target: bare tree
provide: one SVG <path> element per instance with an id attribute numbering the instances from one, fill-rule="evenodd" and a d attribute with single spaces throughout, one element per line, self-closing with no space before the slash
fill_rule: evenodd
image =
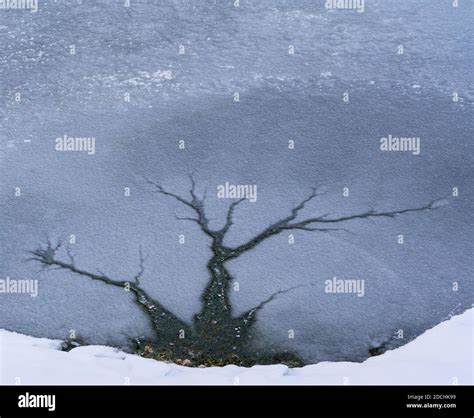
<path id="1" fill-rule="evenodd" d="M 210 239 L 212 255 L 206 266 L 209 274 L 208 282 L 201 296 L 201 309 L 193 318 L 192 324 L 187 324 L 165 307 L 163 303 L 150 296 L 143 288 L 140 281 L 145 271 L 143 255 L 140 248 L 139 271 L 130 281 L 115 280 L 102 273 L 92 273 L 76 267 L 74 258 L 68 249 L 68 261 L 59 260 L 56 254 L 61 244 L 54 245 L 48 240 L 47 244 L 31 252 L 31 259 L 40 263 L 45 267 L 62 269 L 109 285 L 127 289 L 134 294 L 135 300 L 149 319 L 156 335 L 157 343 L 153 352 L 164 353 L 168 359 L 186 358 L 197 364 L 202 364 L 207 357 L 224 363 L 238 359 L 238 364 L 250 364 L 265 360 L 262 356 L 255 355 L 249 349 L 259 311 L 282 294 L 296 289 L 304 285 L 291 287 L 272 294 L 256 306 L 237 316 L 233 315 L 230 294 L 231 283 L 233 279 L 226 267 L 226 263 L 257 247 L 262 242 L 285 231 L 303 231 L 323 233 L 345 230 L 342 226 L 355 219 L 390 218 L 409 213 L 433 210 L 440 206 L 437 199 L 417 208 L 388 211 L 371 210 L 358 214 L 333 218 L 329 214 L 297 220 L 308 203 L 319 196 L 314 188 L 309 195 L 293 208 L 288 216 L 271 224 L 242 245 L 231 247 L 224 244 L 224 240 L 234 221 L 234 211 L 245 199 L 236 200 L 231 203 L 227 211 L 225 223 L 219 230 L 211 228 L 205 211 L 204 198 L 198 196 L 194 179 L 190 174 L 191 187 L 187 198 L 168 191 L 155 181 L 147 180 L 157 193 L 176 200 L 189 210 L 190 216 L 178 217 L 178 219 L 195 223 L 200 230 Z M 301 363 L 293 354 L 288 362 Z M 272 361 L 275 357 L 267 357 L 266 361 Z M 277 361 L 286 361 L 280 356 Z"/>

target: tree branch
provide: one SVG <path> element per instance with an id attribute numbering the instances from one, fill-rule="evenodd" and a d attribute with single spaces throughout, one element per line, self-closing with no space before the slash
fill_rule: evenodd
<path id="1" fill-rule="evenodd" d="M 172 197 L 176 200 L 189 208 L 194 211 L 198 218 L 194 218 L 186 217 L 177 219 L 184 220 L 193 221 L 197 223 L 203 232 L 212 238 L 216 238 L 216 233 L 209 228 L 209 221 L 205 214 L 204 203 L 204 198 L 200 199 L 197 195 L 195 189 L 195 182 L 192 174 L 190 174 L 189 177 L 191 181 L 191 187 L 190 191 L 191 199 L 189 200 L 184 198 L 179 195 L 170 192 L 166 190 L 159 184 L 148 179 L 144 179 L 151 185 L 154 186 L 157 192 L 166 196 Z"/>
<path id="2" fill-rule="evenodd" d="M 241 199 L 235 201 L 231 203 L 228 209 L 226 218 L 226 222 L 224 226 L 218 231 L 221 236 L 223 237 L 228 231 L 233 224 L 233 214 L 235 209 L 239 204 L 245 200 L 247 200 L 245 198 L 241 198 Z"/>
<path id="3" fill-rule="evenodd" d="M 143 256 L 142 248 L 141 244 L 139 247 L 139 269 L 138 273 L 134 276 L 134 280 L 138 287 L 140 284 L 140 280 L 145 271 L 144 264 L 145 260 Z"/>
<path id="4" fill-rule="evenodd" d="M 300 288 L 309 286 L 313 286 L 315 284 L 301 284 L 286 289 L 280 290 L 272 294 L 266 299 L 259 303 L 258 305 L 239 316 L 240 321 L 241 319 L 245 323 L 255 321 L 257 313 L 261 310 L 268 304 L 276 299 L 279 295 L 291 292 Z"/>
<path id="5" fill-rule="evenodd" d="M 30 252 L 32 256 L 29 260 L 37 261 L 45 267 L 51 267 L 66 270 L 81 276 L 113 286 L 128 289 L 135 295 L 137 303 L 145 310 L 155 328 L 160 328 L 160 331 L 168 331 L 163 329 L 168 325 L 162 323 L 164 322 L 173 325 L 184 328 L 189 330 L 188 326 L 160 303 L 149 295 L 146 291 L 139 286 L 139 280 L 144 271 L 144 259 L 140 247 L 140 270 L 134 277 L 134 282 L 114 280 L 103 273 L 96 274 L 80 269 L 75 266 L 74 258 L 69 251 L 69 257 L 72 262 L 67 263 L 56 258 L 56 253 L 62 244 L 59 243 L 54 247 L 48 239 L 47 245 L 44 249 L 41 245 L 38 249 Z"/>
<path id="6" fill-rule="evenodd" d="M 32 257 L 30 260 L 38 261 L 43 265 L 47 267 L 57 267 L 68 270 L 74 273 L 88 277 L 93 280 L 97 280 L 107 284 L 121 287 L 124 288 L 127 282 L 114 280 L 102 274 L 98 275 L 76 268 L 74 262 L 66 263 L 55 258 L 56 253 L 61 245 L 59 244 L 53 247 L 50 241 L 48 240 L 46 248 L 40 246 L 37 250 L 31 251 Z M 73 256 L 69 253 L 69 258 L 73 260 Z"/>
<path id="7" fill-rule="evenodd" d="M 372 210 L 359 214 L 335 218 L 327 218 L 328 214 L 306 219 L 298 222 L 294 222 L 300 212 L 305 206 L 309 202 L 317 196 L 315 189 L 312 189 L 312 193 L 298 205 L 292 209 L 291 214 L 287 217 L 272 224 L 248 242 L 230 250 L 228 259 L 236 258 L 241 254 L 254 248 L 269 237 L 276 235 L 286 230 L 297 230 L 323 232 L 346 231 L 344 228 L 333 228 L 319 227 L 313 226 L 319 224 L 335 224 L 358 219 L 364 219 L 380 217 L 386 217 L 393 218 L 399 215 L 414 212 L 419 212 L 437 209 L 440 205 L 441 199 L 431 201 L 426 205 L 417 208 L 413 208 L 391 211 L 384 211 L 380 212 Z"/>
<path id="8" fill-rule="evenodd" d="M 323 224 L 328 223 L 337 223 L 344 222 L 356 219 L 363 219 L 379 217 L 384 217 L 393 218 L 399 215 L 412 212 L 418 212 L 432 210 L 439 208 L 442 205 L 439 205 L 442 199 L 438 199 L 430 202 L 426 205 L 417 208 L 413 208 L 391 211 L 386 211 L 380 212 L 372 210 L 359 214 L 342 217 L 339 218 L 327 219 L 327 215 L 319 217 L 307 219 L 303 221 L 290 225 L 289 226 L 293 228 L 298 227 L 305 227 L 313 223 L 319 223 Z"/>

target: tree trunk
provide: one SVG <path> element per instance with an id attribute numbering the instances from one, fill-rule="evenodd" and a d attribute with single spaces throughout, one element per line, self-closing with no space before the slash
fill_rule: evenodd
<path id="1" fill-rule="evenodd" d="M 177 346 L 183 346 L 187 345 L 187 341 L 191 340 L 193 335 L 192 329 L 183 321 L 178 318 L 172 313 L 165 309 L 142 289 L 131 284 L 130 289 L 135 295 L 137 301 L 150 321 L 158 341 L 159 346 L 175 350 Z"/>
<path id="2" fill-rule="evenodd" d="M 242 341 L 240 339 L 238 320 L 232 316 L 232 309 L 229 294 L 232 279 L 224 264 L 227 259 L 226 250 L 218 243 L 214 243 L 213 248 L 214 255 L 208 263 L 207 268 L 211 278 L 201 296 L 202 307 L 200 312 L 194 316 L 194 320 L 195 332 L 200 339 L 204 349 L 210 353 L 224 357 L 234 354 L 238 354 L 241 350 Z"/>

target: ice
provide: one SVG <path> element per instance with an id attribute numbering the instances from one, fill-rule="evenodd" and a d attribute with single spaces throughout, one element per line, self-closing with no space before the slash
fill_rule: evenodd
<path id="1" fill-rule="evenodd" d="M 274 385 L 279 384 L 294 385 L 317 384 L 344 385 L 468 385 L 473 383 L 472 331 L 474 310 L 471 309 L 429 330 L 407 345 L 360 363 L 344 362 L 327 362 L 291 369 L 283 365 L 257 366 L 246 368 L 233 366 L 202 368 L 189 368 L 123 353 L 117 356 L 117 351 L 111 347 L 90 346 L 75 348 L 69 352 L 58 351 L 57 341 L 46 345 L 44 339 L 38 339 L 0 329 L 0 383 L 8 386 L 18 381 L 27 385 L 73 385 L 77 384 L 112 385 L 195 385 Z"/>
<path id="2" fill-rule="evenodd" d="M 323 0 L 242 1 L 238 9 L 230 2 L 170 0 L 133 2 L 130 9 L 115 1 L 77 2 L 43 0 L 37 13 L 0 12 L 1 49 L 0 54 L 0 277 L 39 280 L 39 295 L 33 300 L 27 295 L 0 295 L 0 327 L 40 337 L 65 340 L 72 330 L 89 343 L 128 348 L 133 337 L 152 337 L 147 320 L 126 292 L 57 270 L 44 270 L 26 258 L 43 241 L 77 237 L 72 247 L 78 267 L 126 281 L 137 273 L 140 244 L 146 258 L 143 284 L 150 293 L 188 322 L 199 308 L 199 296 L 208 279 L 209 241 L 193 224 L 176 220 L 175 216 L 190 216 L 182 206 L 153 192 L 143 178 L 152 178 L 178 194 L 189 191 L 188 173 L 194 170 L 199 192 L 208 191 L 207 209 L 213 225 L 222 225 L 229 200 L 214 198 L 218 184 L 258 184 L 258 201 L 239 206 L 227 243 L 238 246 L 284 215 L 314 187 L 325 186 L 327 190 L 305 213 L 341 215 L 364 211 L 417 207 L 435 199 L 445 198 L 436 210 L 388 219 L 358 221 L 345 225 L 349 232 L 326 234 L 296 232 L 294 246 L 283 233 L 228 265 L 241 290 L 231 294 L 236 313 L 256 305 L 277 290 L 305 283 L 314 285 L 279 297 L 261 312 L 258 340 L 262 345 L 290 348 L 310 362 L 366 359 L 373 340 L 401 346 L 448 317 L 471 306 L 473 290 L 472 189 L 473 141 L 470 37 L 473 3 L 467 1 L 454 8 L 445 0 L 367 1 L 365 13 L 325 10 Z M 379 138 L 389 135 L 421 137 L 420 156 L 379 152 Z M 55 152 L 55 139 L 64 135 L 96 138 L 96 155 Z M 365 297 L 325 294 L 323 282 L 333 277 L 365 280 Z M 186 141 L 186 151 L 178 150 L 178 140 Z M 342 101 L 343 92 L 350 92 L 349 104 Z M 391 339 L 402 328 L 404 339 Z M 295 150 L 288 150 L 288 140 L 295 140 Z M 397 55 L 397 46 L 404 45 L 404 55 Z M 350 189 L 349 197 L 342 196 L 344 186 Z M 453 102 L 453 92 L 458 92 L 461 100 Z M 288 339 L 288 330 L 294 330 L 295 339 Z M 406 243 L 396 243 L 401 233 Z M 187 243 L 178 244 L 183 233 Z M 460 196 L 451 196 L 456 186 Z"/>

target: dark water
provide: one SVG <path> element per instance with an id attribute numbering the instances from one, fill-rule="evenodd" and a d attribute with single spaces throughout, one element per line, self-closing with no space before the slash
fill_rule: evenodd
<path id="1" fill-rule="evenodd" d="M 0 80 L 1 277 L 39 280 L 39 296 L 0 294 L 0 327 L 40 336 L 64 338 L 71 328 L 93 343 L 126 344 L 127 338 L 148 332 L 146 320 L 124 293 L 60 271 L 41 271 L 37 265 L 25 262 L 26 251 L 34 248 L 47 237 L 66 239 L 74 233 L 77 264 L 92 271 L 100 270 L 124 280 L 136 273 L 140 244 L 147 255 L 145 281 L 148 290 L 187 320 L 199 308 L 198 297 L 207 280 L 208 241 L 193 226 L 174 220 L 183 208 L 151 192 L 142 177 L 152 178 L 181 193 L 188 191 L 187 174 L 194 169 L 198 188 L 209 192 L 208 209 L 215 226 L 222 222 L 228 202 L 215 199 L 215 187 L 226 182 L 258 185 L 258 201 L 240 206 L 228 243 L 236 246 L 289 212 L 314 186 L 325 188 L 328 194 L 312 203 L 307 213 L 345 215 L 373 209 L 388 210 L 417 207 L 435 198 L 447 198 L 442 209 L 389 219 L 361 220 L 345 225 L 349 233 L 320 234 L 298 231 L 292 246 L 285 234 L 275 237 L 228 265 L 241 289 L 232 296 L 236 312 L 255 305 L 277 290 L 301 283 L 312 283 L 309 287 L 284 295 L 263 310 L 260 323 L 261 341 L 294 349 L 311 361 L 366 358 L 369 348 L 389 339 L 392 346 L 401 344 L 472 304 L 472 160 L 472 4 L 466 0 L 454 9 L 449 1 L 366 1 L 365 12 L 324 10 L 324 1 L 241 1 L 238 9 L 229 1 L 133 1 L 129 9 L 120 2 L 40 2 L 39 12 L 9 11 L 0 12 Z M 96 138 L 96 155 L 55 152 L 55 138 L 64 135 Z M 421 137 L 421 154 L 380 152 L 380 138 L 390 135 Z M 365 280 L 365 296 L 325 294 L 324 281 L 333 277 Z M 399 328 L 406 332 L 403 340 L 390 340 Z M 186 246 L 178 243 L 179 234 L 186 234 Z M 396 242 L 400 233 L 406 238 L 403 246 Z M 454 186 L 460 190 L 460 197 L 451 197 Z M 22 197 L 14 197 L 15 187 L 21 187 Z M 288 140 L 295 141 L 295 150 L 288 150 Z M 124 187 L 131 188 L 131 197 L 124 197 Z M 181 139 L 187 144 L 184 151 L 177 148 Z M 288 339 L 288 330 L 294 330 L 295 339 Z M 350 190 L 349 198 L 342 195 L 345 186 Z M 15 102 L 15 93 L 21 93 L 21 102 Z M 453 292 L 453 282 L 459 283 L 459 291 Z M 349 103 L 341 100 L 348 91 Z M 396 54 L 401 44 L 405 54 Z M 288 54 L 290 44 L 296 53 Z"/>

